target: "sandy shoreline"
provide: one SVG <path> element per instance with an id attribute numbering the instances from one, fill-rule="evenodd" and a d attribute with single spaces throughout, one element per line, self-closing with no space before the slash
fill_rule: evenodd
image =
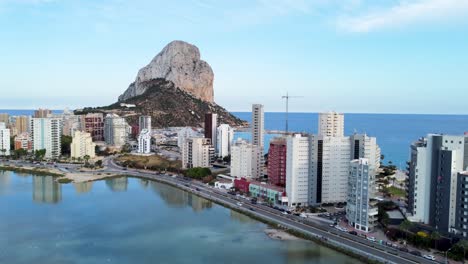
<path id="1" fill-rule="evenodd" d="M 277 229 L 269 228 L 268 228 L 263 231 L 272 239 L 284 241 L 296 241 L 303 240 L 303 239 L 290 234 L 285 231 Z"/>

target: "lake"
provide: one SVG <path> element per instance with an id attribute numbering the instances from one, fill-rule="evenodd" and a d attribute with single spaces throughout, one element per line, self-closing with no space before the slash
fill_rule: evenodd
<path id="1" fill-rule="evenodd" d="M 269 226 L 251 218 L 179 189 L 160 183 L 132 178 L 118 178 L 88 183 L 59 185 L 49 176 L 37 176 L 0 171 L 0 263 L 46 263 L 51 264 L 100 263 L 268 263 L 361 263 L 335 251 L 308 241 L 283 241 L 271 239 L 264 232 Z"/>

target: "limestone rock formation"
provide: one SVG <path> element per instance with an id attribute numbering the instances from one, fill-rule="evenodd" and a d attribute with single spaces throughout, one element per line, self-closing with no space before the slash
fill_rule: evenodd
<path id="1" fill-rule="evenodd" d="M 120 102 L 125 101 L 133 97 L 144 94 L 148 87 L 149 80 L 164 79 L 173 82 L 175 86 L 199 99 L 206 102 L 213 103 L 213 85 L 214 75 L 212 70 L 208 63 L 200 59 L 200 53 L 197 47 L 186 42 L 180 41 L 173 41 L 166 46 L 150 63 L 139 71 L 135 81 L 129 87 L 119 98 Z"/>

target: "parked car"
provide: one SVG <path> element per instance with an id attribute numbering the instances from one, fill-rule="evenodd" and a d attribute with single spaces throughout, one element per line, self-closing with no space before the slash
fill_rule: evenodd
<path id="1" fill-rule="evenodd" d="M 412 251 L 409 253 L 416 256 L 421 256 L 422 255 L 421 252 L 420 252 L 416 250 Z"/>
<path id="2" fill-rule="evenodd" d="M 374 237 L 367 237 L 367 241 L 368 240 L 372 242 L 376 242 L 376 238 Z"/>
<path id="3" fill-rule="evenodd" d="M 350 231 L 349 234 L 353 235 L 357 235 L 358 233 L 355 231 Z"/>

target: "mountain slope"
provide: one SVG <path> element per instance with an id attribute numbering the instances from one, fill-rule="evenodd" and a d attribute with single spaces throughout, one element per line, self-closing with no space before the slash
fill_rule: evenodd
<path id="1" fill-rule="evenodd" d="M 200 127 L 204 121 L 204 114 L 210 112 L 218 114 L 218 124 L 225 123 L 234 126 L 244 126 L 245 122 L 236 117 L 220 106 L 214 103 L 203 101 L 184 91 L 176 87 L 173 82 L 162 79 L 155 79 L 143 83 L 147 88 L 144 93 L 106 107 L 94 109 L 103 112 L 113 112 L 125 117 L 130 124 L 138 124 L 138 116 L 143 115 L 148 115 L 152 117 L 152 123 L 153 127 L 190 126 Z M 134 108 L 120 107 L 120 103 L 133 104 L 137 106 Z M 84 109 L 88 113 L 91 109 Z"/>

